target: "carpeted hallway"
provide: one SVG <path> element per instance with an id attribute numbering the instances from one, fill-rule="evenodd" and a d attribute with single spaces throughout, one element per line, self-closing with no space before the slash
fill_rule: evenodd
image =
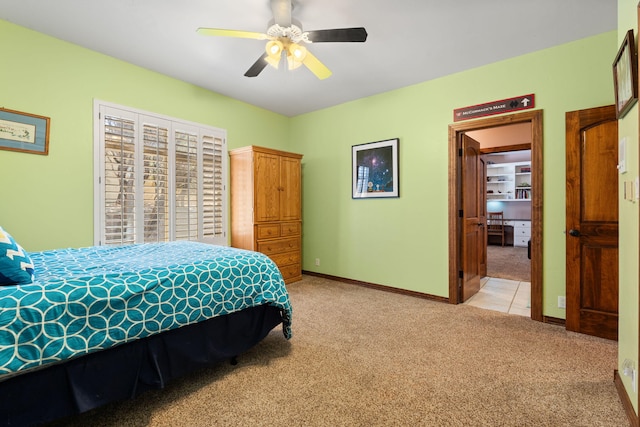
<path id="1" fill-rule="evenodd" d="M 453 305 L 346 284 L 305 275 L 303 281 L 288 285 L 294 310 L 293 339 L 286 341 L 279 326 L 259 345 L 239 358 L 238 366 L 224 364 L 198 372 L 161 390 L 150 392 L 135 400 L 115 404 L 53 425 L 76 426 L 473 426 L 624 426 L 629 424 L 614 386 L 613 375 L 617 358 L 617 343 L 569 332 L 561 327 L 464 305 Z"/>
<path id="2" fill-rule="evenodd" d="M 487 245 L 487 276 L 512 280 L 530 282 L 531 280 L 531 262 L 528 258 L 526 247 L 503 246 L 495 245 Z"/>

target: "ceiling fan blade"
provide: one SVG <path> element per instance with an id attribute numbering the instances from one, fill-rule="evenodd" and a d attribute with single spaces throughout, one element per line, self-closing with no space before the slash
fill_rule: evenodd
<path id="1" fill-rule="evenodd" d="M 271 5 L 275 23 L 276 24 L 282 27 L 290 27 L 292 22 L 292 5 L 291 0 L 271 0 Z"/>
<path id="2" fill-rule="evenodd" d="M 267 65 L 268 64 L 266 60 L 268 56 L 266 52 L 245 72 L 244 76 L 249 77 L 254 77 L 258 76 L 261 72 Z"/>
<path id="3" fill-rule="evenodd" d="M 365 42 L 368 35 L 364 27 L 358 27 L 356 28 L 328 29 L 324 30 L 308 31 L 308 40 L 314 43 L 323 42 Z"/>
<path id="4" fill-rule="evenodd" d="M 262 33 L 246 31 L 211 28 L 201 28 L 203 27 L 197 29 L 197 33 L 208 36 L 221 36 L 225 37 L 248 38 L 252 39 L 265 40 L 269 38 L 269 36 Z"/>
<path id="5" fill-rule="evenodd" d="M 327 78 L 331 76 L 332 72 L 321 62 L 313 55 L 307 51 L 305 57 L 302 62 L 313 74 L 315 74 L 318 79 L 322 80 Z"/>

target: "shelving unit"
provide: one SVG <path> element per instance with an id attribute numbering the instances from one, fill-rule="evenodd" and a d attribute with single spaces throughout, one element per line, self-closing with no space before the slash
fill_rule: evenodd
<path id="1" fill-rule="evenodd" d="M 515 200 L 531 200 L 531 163 L 527 162 L 526 164 L 522 163 L 518 163 L 514 164 L 515 190 Z"/>
<path id="2" fill-rule="evenodd" d="M 501 163 L 491 164 L 487 165 L 487 201 L 501 201 L 518 202 L 531 200 L 531 162 Z"/>

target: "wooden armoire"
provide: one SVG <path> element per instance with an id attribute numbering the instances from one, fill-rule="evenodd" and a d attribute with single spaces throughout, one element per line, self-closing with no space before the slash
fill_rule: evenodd
<path id="1" fill-rule="evenodd" d="M 231 243 L 233 247 L 257 251 L 268 255 L 278 266 L 286 283 L 290 283 L 301 279 L 301 163 L 302 155 L 256 146 L 248 146 L 229 151 L 230 161 L 231 229 Z"/>

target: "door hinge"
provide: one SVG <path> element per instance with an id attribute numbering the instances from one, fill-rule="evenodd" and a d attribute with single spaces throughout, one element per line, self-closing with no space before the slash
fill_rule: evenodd
<path id="1" fill-rule="evenodd" d="M 462 270 L 459 270 L 458 275 L 459 278 L 462 279 L 464 278 L 464 274 Z M 460 284 L 459 286 L 461 286 Z"/>
<path id="2" fill-rule="evenodd" d="M 458 214 L 459 216 L 459 218 L 463 218 L 464 212 L 463 214 L 463 210 L 459 210 Z"/>
<path id="3" fill-rule="evenodd" d="M 462 157 L 463 155 L 463 148 L 459 148 L 458 153 L 459 157 Z"/>

